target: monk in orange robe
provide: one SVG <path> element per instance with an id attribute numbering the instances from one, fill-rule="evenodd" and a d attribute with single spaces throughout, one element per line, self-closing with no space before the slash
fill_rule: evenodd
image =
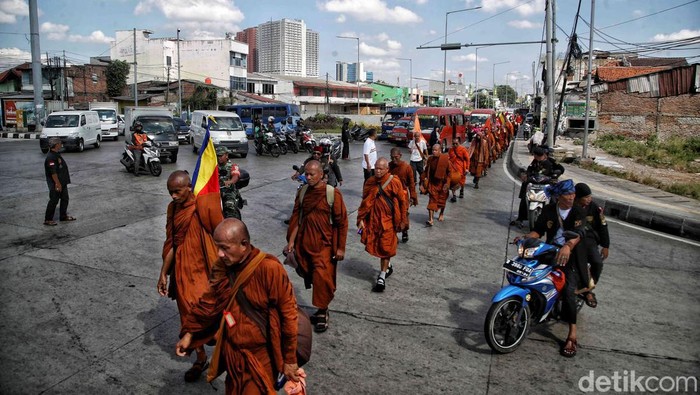
<path id="1" fill-rule="evenodd" d="M 408 209 L 408 201 L 404 186 L 398 177 L 389 174 L 389 164 L 386 158 L 378 158 L 375 164 L 375 174 L 366 181 L 363 187 L 362 201 L 357 214 L 357 225 L 361 235 L 361 241 L 365 246 L 365 250 L 373 256 L 380 258 L 380 273 L 372 291 L 377 292 L 384 292 L 386 278 L 393 273 L 393 268 L 390 262 L 391 257 L 396 256 L 398 241 L 396 232 L 405 228 L 408 223 L 407 213 Z"/>
<path id="2" fill-rule="evenodd" d="M 391 160 L 389 163 L 389 173 L 398 178 L 403 184 L 405 193 L 410 200 L 410 205 L 417 206 L 418 202 L 415 186 L 415 182 L 412 167 L 406 162 L 401 160 L 402 155 L 401 150 L 397 147 L 393 147 L 390 152 Z M 409 225 L 407 220 L 406 222 L 406 226 L 402 233 L 402 242 L 408 242 L 408 233 Z M 408 210 L 406 214 L 408 218 Z"/>
<path id="3" fill-rule="evenodd" d="M 464 198 L 464 186 L 466 183 L 466 174 L 468 173 L 470 164 L 470 156 L 467 148 L 460 144 L 459 138 L 454 137 L 452 145 L 448 152 L 448 154 L 450 161 L 450 188 L 452 191 L 452 195 L 451 202 L 457 202 L 456 192 L 459 188 L 460 192 L 459 198 Z"/>
<path id="4" fill-rule="evenodd" d="M 327 183 L 323 181 L 324 173 L 321 163 L 312 159 L 305 166 L 307 185 L 302 201 L 300 202 L 301 188 L 297 195 L 287 234 L 288 243 L 284 250 L 285 254 L 293 253 L 299 266 L 295 270 L 304 279 L 307 290 L 313 286 L 312 303 L 318 310 L 311 318 L 315 331 L 320 333 L 327 330 L 329 317 L 328 308 L 336 289 L 336 280 L 337 262 L 344 260 L 348 225 L 347 213 L 342 194 L 337 188 L 333 188 L 333 207 L 329 204 L 327 194 Z"/>
<path id="5" fill-rule="evenodd" d="M 223 219 L 219 193 L 212 193 L 195 197 L 192 191 L 189 174 L 179 169 L 170 175 L 167 182 L 167 187 L 172 200 L 167 207 L 166 238 L 162 252 L 163 262 L 156 288 L 160 294 L 176 300 L 181 322 L 180 337 L 184 335 L 183 329 L 185 326 L 198 327 L 192 313 L 193 307 L 204 293 L 209 291 L 209 277 L 211 266 L 217 258 L 216 247 L 212 238 L 212 234 L 215 228 Z M 207 366 L 207 356 L 203 346 L 196 348 L 197 359 L 193 366 L 185 373 L 185 381 L 190 382 L 197 380 Z M 168 287 L 168 275 L 171 281 Z M 211 335 L 207 340 L 212 340 Z"/>
<path id="6" fill-rule="evenodd" d="M 297 304 L 292 285 L 284 268 L 276 257 L 262 252 L 251 244 L 248 229 L 239 219 L 230 218 L 223 221 L 215 230 L 214 238 L 218 251 L 218 259 L 212 264 L 210 289 L 200 299 L 193 313 L 198 321 L 184 325 L 184 333 L 176 348 L 176 355 L 185 356 L 194 348 L 200 346 L 222 326 L 221 333 L 217 335 L 218 358 L 212 360 L 207 379 L 211 383 L 221 372 L 227 371 L 225 394 L 265 394 L 272 395 L 277 393 L 273 388 L 278 372 L 284 374 L 288 380 L 299 382 L 299 372 L 297 361 Z M 246 282 L 241 285 L 237 296 L 233 295 L 233 282 L 254 261 L 258 264 Z M 252 311 L 266 318 L 265 328 L 250 315 Z M 241 307 L 240 299 L 247 300 L 248 309 Z M 237 300 L 230 305 L 233 296 Z"/>
<path id="7" fill-rule="evenodd" d="M 444 212 L 447 199 L 449 196 L 449 189 L 451 172 L 449 162 L 449 155 L 441 153 L 441 147 L 438 143 L 432 146 L 432 154 L 428 159 L 425 170 L 421 176 L 421 193 L 428 193 L 429 199 L 427 208 L 429 220 L 425 223 L 429 226 L 433 226 L 433 218 L 435 211 L 440 210 L 438 221 L 444 221 Z"/>
<path id="8" fill-rule="evenodd" d="M 469 147 L 470 157 L 470 173 L 474 178 L 474 188 L 479 189 L 479 180 L 484 175 L 490 159 L 489 152 L 488 141 L 481 132 L 477 132 L 474 137 Z"/>

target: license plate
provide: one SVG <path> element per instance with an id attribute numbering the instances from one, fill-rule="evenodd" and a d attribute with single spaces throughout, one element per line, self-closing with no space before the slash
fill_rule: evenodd
<path id="1" fill-rule="evenodd" d="M 507 260 L 503 266 L 504 270 L 508 271 L 522 277 L 528 277 L 533 273 L 534 269 L 519 262 L 511 260 Z"/>

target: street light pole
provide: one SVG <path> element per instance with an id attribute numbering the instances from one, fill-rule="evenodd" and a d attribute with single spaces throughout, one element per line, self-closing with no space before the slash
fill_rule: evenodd
<path id="1" fill-rule="evenodd" d="M 408 60 L 409 62 L 410 70 L 410 74 L 409 93 L 409 100 L 412 104 L 413 100 L 412 95 L 412 59 L 410 58 L 395 58 L 398 60 Z"/>
<path id="2" fill-rule="evenodd" d="M 474 7 L 446 12 L 445 21 L 445 25 L 444 44 L 447 45 L 447 39 L 448 15 L 454 13 L 462 12 L 466 11 L 479 9 L 483 7 L 478 6 Z M 443 102 L 444 100 L 443 106 L 446 106 L 447 102 L 446 97 L 446 85 L 447 81 L 446 76 L 446 52 L 444 52 L 443 76 Z"/>
<path id="3" fill-rule="evenodd" d="M 359 116 L 361 114 L 360 107 L 360 75 L 359 77 L 360 71 L 359 72 L 360 64 L 360 44 L 359 37 L 345 36 L 336 36 L 337 38 L 346 39 L 353 39 L 357 40 L 357 57 L 356 72 L 357 94 L 357 112 Z"/>
<path id="4" fill-rule="evenodd" d="M 182 118 L 182 95 L 181 78 L 180 71 L 181 67 L 180 50 L 180 39 L 179 37 L 180 31 L 179 27 L 177 30 L 177 62 L 178 68 L 177 66 L 178 88 L 178 109 L 180 118 Z M 169 91 L 169 86 L 168 89 Z"/>
<path id="5" fill-rule="evenodd" d="M 495 66 L 498 65 L 503 64 L 510 63 L 510 61 L 506 61 L 502 62 L 498 62 L 493 64 L 492 71 L 492 85 L 493 85 L 492 90 L 492 94 L 495 98 L 496 96 L 495 77 Z M 494 108 L 495 110 L 495 99 L 493 100 Z"/>

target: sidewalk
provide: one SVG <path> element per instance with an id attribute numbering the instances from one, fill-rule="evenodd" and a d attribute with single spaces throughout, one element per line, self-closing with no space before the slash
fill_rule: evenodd
<path id="1" fill-rule="evenodd" d="M 574 165 L 563 164 L 566 170 L 561 179 L 571 179 L 575 182 L 584 182 L 590 186 L 593 192 L 594 199 L 605 211 L 606 216 L 662 232 L 686 238 L 700 241 L 700 202 L 686 197 L 676 195 L 648 186 L 582 169 Z M 517 138 L 509 150 L 508 157 L 508 169 L 517 179 L 517 170 L 521 167 L 526 168 L 533 158 L 527 149 L 526 142 Z"/>

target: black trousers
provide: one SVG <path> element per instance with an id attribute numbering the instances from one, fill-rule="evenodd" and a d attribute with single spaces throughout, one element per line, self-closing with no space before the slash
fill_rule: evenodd
<path id="1" fill-rule="evenodd" d="M 52 221 L 55 214 L 55 211 L 60 199 L 59 219 L 64 219 L 67 215 L 67 209 L 69 202 L 69 197 L 67 185 L 63 185 L 61 192 L 56 191 L 56 189 L 53 183 L 48 183 L 49 191 L 49 201 L 46 208 L 45 217 L 45 221 Z"/>
<path id="2" fill-rule="evenodd" d="M 578 274 L 572 258 L 569 262 L 563 269 L 566 279 L 565 286 L 560 297 L 562 302 L 561 320 L 570 324 L 576 324 L 577 319 L 576 298 L 575 292 L 577 288 L 578 280 Z"/>
<path id="3" fill-rule="evenodd" d="M 591 276 L 596 284 L 597 284 L 603 269 L 603 259 L 598 248 L 598 244 L 596 240 L 592 237 L 586 237 L 583 242 L 585 243 L 585 248 L 587 257 L 587 261 L 590 265 Z"/>
<path id="4" fill-rule="evenodd" d="M 420 161 L 410 161 L 410 165 L 413 170 L 414 180 L 417 183 L 421 182 L 420 181 L 420 177 L 424 170 L 424 164 L 422 160 Z"/>
<path id="5" fill-rule="evenodd" d="M 521 185 L 520 193 L 519 194 L 520 200 L 518 212 L 517 221 L 528 221 L 528 208 L 526 196 L 526 192 L 528 183 L 524 181 Z"/>
<path id="6" fill-rule="evenodd" d="M 349 140 L 347 139 L 342 139 L 343 147 L 341 159 L 348 159 L 349 157 Z"/>
<path id="7" fill-rule="evenodd" d="M 374 169 L 365 169 L 363 168 L 364 177 L 364 181 L 368 180 L 370 177 L 374 175 Z"/>

